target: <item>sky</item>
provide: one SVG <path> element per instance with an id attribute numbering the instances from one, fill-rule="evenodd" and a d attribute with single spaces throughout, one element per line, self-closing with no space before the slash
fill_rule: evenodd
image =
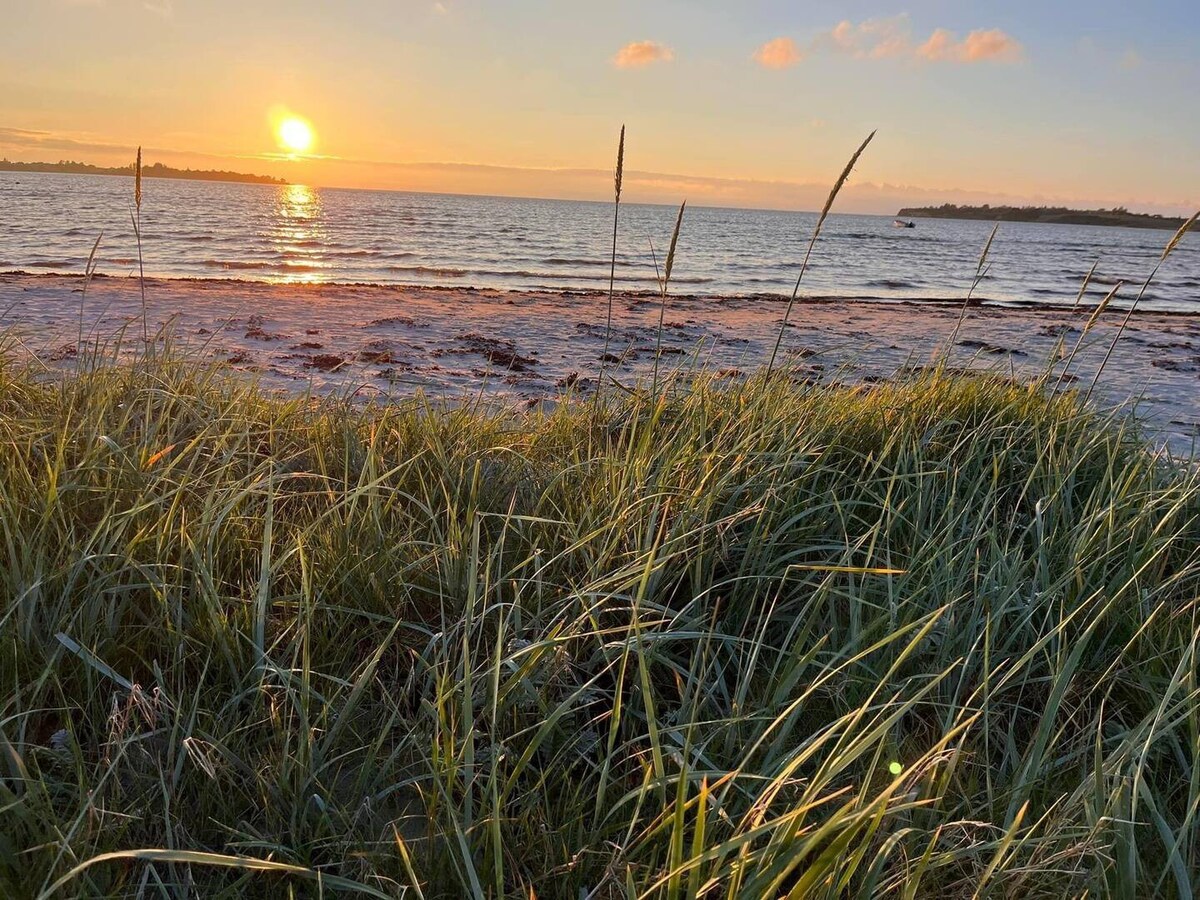
<path id="1" fill-rule="evenodd" d="M 610 199 L 617 133 L 627 125 L 625 200 L 798 209 L 818 208 L 852 151 L 870 131 L 878 132 L 838 203 L 844 211 L 892 213 L 900 205 L 949 202 L 1114 206 L 1183 215 L 1200 206 L 1200 3 L 1190 0 L 1134 4 L 1109 0 L 844 2 L 765 0 L 439 0 L 0 0 L 0 156 L 23 161 L 75 160 L 108 165 L 128 163 L 140 144 L 148 162 L 264 173 L 312 185 L 591 199 Z M 287 158 L 275 134 L 284 110 L 310 121 L 317 137 L 310 151 Z"/>

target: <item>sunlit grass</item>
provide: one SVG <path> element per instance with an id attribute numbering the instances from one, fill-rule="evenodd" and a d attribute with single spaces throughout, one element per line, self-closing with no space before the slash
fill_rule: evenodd
<path id="1" fill-rule="evenodd" d="M 0 894 L 32 897 L 61 880 L 62 896 L 263 896 L 352 892 L 431 897 L 718 897 L 1183 895 L 1196 886 L 1200 732 L 1196 669 L 1200 480 L 1145 450 L 1128 428 L 1083 411 L 1075 400 L 997 378 L 930 375 L 866 389 L 795 385 L 782 375 L 729 391 L 702 383 L 653 399 L 626 394 L 541 415 L 407 405 L 375 410 L 273 397 L 161 351 L 133 367 L 97 367 L 52 384 L 10 366 L 0 376 L 0 698 Z"/>

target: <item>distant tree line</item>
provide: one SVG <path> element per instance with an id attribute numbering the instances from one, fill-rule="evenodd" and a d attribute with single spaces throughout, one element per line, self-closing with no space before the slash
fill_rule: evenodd
<path id="1" fill-rule="evenodd" d="M 1110 208 L 1076 209 L 1058 206 L 992 206 L 988 204 L 969 206 L 946 203 L 939 206 L 904 208 L 897 215 L 910 218 L 922 217 L 1065 224 L 1105 225 L 1131 227 L 1174 229 L 1184 224 L 1184 219 L 1148 213 L 1135 213 L 1122 206 Z"/>
<path id="2" fill-rule="evenodd" d="M 283 185 L 289 182 L 269 176 L 240 173 L 222 170 L 206 170 L 178 169 L 159 163 L 142 166 L 143 177 Z M 123 166 L 104 167 L 68 160 L 61 160 L 56 163 L 33 162 L 29 163 L 12 161 L 0 158 L 0 171 L 118 176 L 132 176 L 134 172 L 134 163 Z"/>

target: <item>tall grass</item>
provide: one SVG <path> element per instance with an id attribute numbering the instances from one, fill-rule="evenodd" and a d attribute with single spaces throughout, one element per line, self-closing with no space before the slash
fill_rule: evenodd
<path id="1" fill-rule="evenodd" d="M 142 244 L 141 213 L 143 196 L 142 185 L 142 150 L 139 145 L 134 168 L 134 207 L 131 211 L 131 220 L 135 236 L 138 255 L 139 277 L 139 285 L 142 308 L 142 319 L 143 345 L 149 345 L 148 315 L 145 286 L 144 263 Z"/>
<path id="2" fill-rule="evenodd" d="M 1119 327 L 1115 332 L 1105 355 L 1097 369 L 1086 397 L 1090 397 L 1101 377 L 1115 349 L 1117 343 L 1123 335 L 1146 292 L 1163 264 L 1178 247 L 1186 233 L 1194 227 L 1200 218 L 1200 211 L 1197 211 L 1179 227 L 1167 244 L 1130 305 Z"/>
<path id="3" fill-rule="evenodd" d="M 603 386 L 605 365 L 608 360 L 612 329 L 613 307 L 615 296 L 615 272 L 617 256 L 617 247 L 625 149 L 625 125 L 621 126 L 614 176 L 614 201 L 610 275 L 604 348 L 601 357 L 601 363 L 598 381 L 599 387 Z"/>
<path id="4" fill-rule="evenodd" d="M 83 280 L 80 291 L 79 320 L 78 334 L 76 346 L 76 352 L 77 356 L 83 353 L 84 329 L 84 320 L 87 290 L 94 277 L 99 262 L 97 254 L 104 235 L 102 231 L 96 239 L 85 263 Z"/>
<path id="5" fill-rule="evenodd" d="M 835 200 L 851 174 L 860 157 L 877 133 L 873 130 L 854 152 L 831 189 L 819 215 L 798 272 L 794 288 L 787 305 L 776 341 L 766 367 L 766 374 L 771 375 L 795 304 L 798 298 L 803 277 L 808 268 L 812 253 Z"/>
<path id="6" fill-rule="evenodd" d="M 679 237 L 686 208 L 686 200 L 680 205 L 670 241 L 663 272 L 659 280 L 660 286 L 660 293 L 659 316 L 657 326 L 652 382 L 652 393 L 657 396 L 659 388 L 659 365 L 662 354 L 662 339 L 665 322 L 665 312 L 671 277 L 673 271 Z M 655 267 L 657 273 L 657 261 L 655 257 Z M 651 250 L 653 255 L 653 244 Z"/>
<path id="7" fill-rule="evenodd" d="M 1200 845 L 1200 709 L 1196 670 L 1200 550 L 1200 479 L 1147 452 L 1127 425 L 1098 419 L 1075 401 L 993 377 L 926 377 L 863 389 L 795 386 L 771 378 L 742 393 L 705 384 L 652 399 L 630 395 L 541 415 L 435 408 L 416 402 L 377 410 L 272 397 L 163 351 L 129 368 L 95 367 L 52 385 L 10 364 L 0 371 L 0 680 L 0 894 L 7 896 L 285 896 L 289 894 L 473 897 L 1183 896 L 1193 889 Z"/>
<path id="8" fill-rule="evenodd" d="M 998 221 L 993 226 L 983 247 L 969 288 L 960 311 L 959 316 L 947 340 L 942 356 L 942 363 L 948 362 L 966 318 L 967 312 L 971 305 L 975 292 L 986 277 L 990 268 L 988 260 L 992 246 L 999 229 Z"/>

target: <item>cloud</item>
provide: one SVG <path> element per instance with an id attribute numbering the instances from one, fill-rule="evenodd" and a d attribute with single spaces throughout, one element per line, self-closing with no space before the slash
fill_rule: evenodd
<path id="1" fill-rule="evenodd" d="M 906 13 L 897 16 L 867 19 L 859 22 L 844 20 L 816 37 L 807 48 L 799 47 L 791 38 L 780 37 L 760 47 L 753 57 L 759 64 L 771 68 L 783 68 L 793 65 L 812 53 L 825 51 L 847 55 L 857 59 L 903 59 L 923 61 L 970 63 L 986 61 L 1018 61 L 1022 55 L 1020 43 L 999 29 L 973 30 L 961 41 L 949 29 L 937 28 L 922 42 L 915 41 L 910 20 Z"/>
<path id="2" fill-rule="evenodd" d="M 960 43 L 953 33 L 943 28 L 938 28 L 931 35 L 916 51 L 919 57 L 930 61 L 968 63 L 991 61 L 1002 62 L 1018 62 L 1023 56 L 1021 44 L 1000 29 L 973 30 Z"/>
<path id="3" fill-rule="evenodd" d="M 910 22 L 906 14 L 894 17 L 870 19 L 857 23 L 844 20 L 814 41 L 814 48 L 822 47 L 858 58 L 869 59 L 905 58 L 930 62 L 949 62 L 966 64 L 982 62 L 1017 62 L 1023 58 L 1021 43 L 1000 29 L 976 29 L 961 40 L 947 28 L 937 28 L 921 43 L 914 41 Z"/>
<path id="4" fill-rule="evenodd" d="M 621 48 L 613 58 L 613 63 L 619 68 L 639 68 L 661 62 L 671 62 L 674 58 L 674 53 L 672 49 L 655 41 L 646 40 L 630 43 Z"/>
<path id="5" fill-rule="evenodd" d="M 969 33 L 963 44 L 964 61 L 969 62 L 987 61 L 1010 62 L 1019 62 L 1023 57 L 1024 53 L 1021 43 L 1000 29 L 989 29 L 987 30 L 975 30 Z"/>
<path id="6" fill-rule="evenodd" d="M 861 58 L 873 58 L 878 59 L 908 55 L 911 51 L 910 24 L 906 14 L 892 17 L 868 19 L 856 24 L 844 19 L 823 37 L 818 39 L 817 43 L 831 45 L 833 49 Z"/>
<path id="7" fill-rule="evenodd" d="M 927 41 L 917 49 L 917 55 L 927 60 L 934 61 L 940 61 L 950 59 L 955 49 L 955 41 L 952 33 L 945 29 L 939 27 L 930 36 Z"/>
<path id="8" fill-rule="evenodd" d="M 757 49 L 753 55 L 755 61 L 765 68 L 774 69 L 784 69 L 795 65 L 802 61 L 805 55 L 791 38 L 781 37 L 767 42 Z"/>

